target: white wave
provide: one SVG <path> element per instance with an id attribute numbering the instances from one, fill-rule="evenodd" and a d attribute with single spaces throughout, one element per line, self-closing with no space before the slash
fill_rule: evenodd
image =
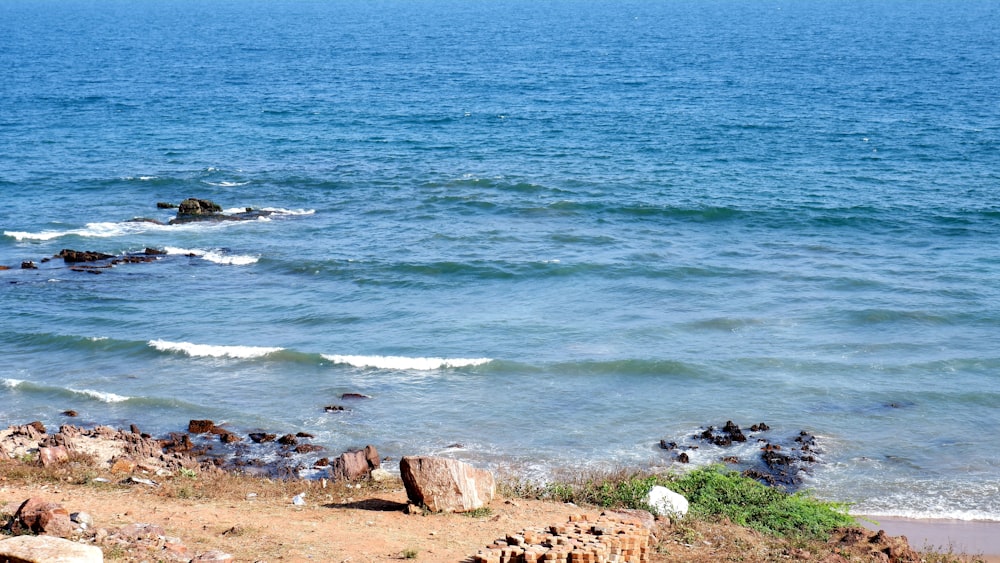
<path id="1" fill-rule="evenodd" d="M 11 378 L 6 378 L 1 380 L 4 387 L 12 389 L 16 388 L 25 382 L 24 380 L 20 380 Z"/>
<path id="2" fill-rule="evenodd" d="M 74 389 L 70 388 L 69 390 L 75 393 L 85 395 L 106 403 L 114 403 L 128 401 L 130 397 L 115 394 L 108 392 L 103 392 L 87 389 Z"/>
<path id="3" fill-rule="evenodd" d="M 225 265 L 237 265 L 237 266 L 253 264 L 260 260 L 258 256 L 244 255 L 230 255 L 214 250 L 186 249 L 168 246 L 164 249 L 167 254 L 174 254 L 193 255 L 212 262 Z"/>
<path id="4" fill-rule="evenodd" d="M 38 232 L 12 231 L 4 231 L 4 235 L 12 237 L 18 241 L 29 240 L 46 241 L 66 236 L 78 236 L 83 237 L 106 238 L 141 233 L 164 226 L 149 222 L 98 222 L 86 224 L 84 228 L 61 230 L 49 230 Z"/>
<path id="5" fill-rule="evenodd" d="M 262 357 L 283 350 L 283 348 L 277 347 L 231 346 L 207 345 L 184 342 L 173 342 L 162 340 L 152 340 L 147 343 L 160 351 L 181 352 L 193 357 L 224 357 L 246 359 Z"/>
<path id="6" fill-rule="evenodd" d="M 290 209 L 270 207 L 266 207 L 261 210 L 266 211 L 276 214 L 285 215 L 308 215 L 315 214 L 315 209 Z"/>
<path id="7" fill-rule="evenodd" d="M 421 357 L 385 356 L 330 355 L 323 354 L 322 357 L 334 363 L 351 365 L 355 367 L 370 367 L 382 369 L 407 370 L 432 370 L 448 368 L 456 368 L 483 365 L 493 360 L 489 358 L 455 358 L 451 359 L 443 358 Z"/>
<path id="8" fill-rule="evenodd" d="M 241 182 L 223 181 L 218 182 L 205 182 L 206 184 L 218 187 L 236 187 L 248 185 L 250 183 L 249 181 Z"/>

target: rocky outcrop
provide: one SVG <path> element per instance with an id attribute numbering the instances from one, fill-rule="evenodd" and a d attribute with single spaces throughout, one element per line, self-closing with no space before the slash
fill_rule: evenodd
<path id="1" fill-rule="evenodd" d="M 344 453 L 333 461 L 330 466 L 329 473 L 332 480 L 337 481 L 343 480 L 348 481 L 356 481 L 369 478 L 373 470 L 380 468 L 380 461 L 379 456 L 374 446 L 368 445 L 362 450 Z"/>
<path id="2" fill-rule="evenodd" d="M 410 502 L 424 506 L 432 512 L 466 512 L 480 508 L 490 503 L 495 495 L 495 481 L 492 473 L 457 460 L 435 457 L 404 456 L 400 463 L 400 473 Z"/>
<path id="3" fill-rule="evenodd" d="M 908 539 L 904 536 L 889 536 L 883 529 L 876 532 L 860 528 L 845 528 L 836 530 L 832 533 L 828 543 L 840 555 L 832 556 L 826 560 L 840 562 L 854 561 L 859 559 L 869 561 L 880 561 L 888 563 L 916 563 L 924 560 L 909 544 Z M 840 559 L 831 559 L 838 556 Z"/>
<path id="4" fill-rule="evenodd" d="M 746 431 L 729 419 L 720 429 L 711 425 L 692 436 L 674 441 L 660 440 L 660 448 L 672 452 L 674 462 L 688 463 L 697 456 L 709 455 L 742 471 L 743 475 L 754 479 L 766 485 L 779 487 L 793 493 L 802 483 L 804 478 L 820 460 L 815 436 L 804 431 L 789 435 L 773 431 L 770 426 L 762 422 L 754 424 Z"/>
<path id="5" fill-rule="evenodd" d="M 55 256 L 63 259 L 65 263 L 76 263 L 93 262 L 111 259 L 115 256 L 94 251 L 80 251 L 69 249 L 63 249 Z"/>
<path id="6" fill-rule="evenodd" d="M 20 536 L 0 541 L 0 561 L 10 561 L 10 563 L 104 563 L 103 554 L 100 548 L 50 536 Z"/>
<path id="7" fill-rule="evenodd" d="M 177 215 L 168 222 L 172 225 L 201 221 L 232 221 L 251 220 L 269 216 L 273 213 L 265 210 L 256 210 L 252 208 L 247 208 L 242 212 L 226 214 L 220 206 L 209 200 L 194 198 L 187 198 L 177 206 Z M 164 208 L 166 204 L 160 202 L 157 207 Z"/>

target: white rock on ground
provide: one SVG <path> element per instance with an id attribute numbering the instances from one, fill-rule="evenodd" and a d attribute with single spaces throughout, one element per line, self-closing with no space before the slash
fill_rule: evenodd
<path id="1" fill-rule="evenodd" d="M 689 506 L 687 499 L 681 495 L 663 486 L 654 486 L 647 495 L 646 502 L 658 514 L 675 518 L 682 517 L 687 514 Z"/>
<path id="2" fill-rule="evenodd" d="M 12 559 L 29 563 L 104 563 L 103 555 L 100 548 L 81 544 L 65 539 L 41 535 L 43 536 L 19 536 L 0 541 L 0 560 Z"/>

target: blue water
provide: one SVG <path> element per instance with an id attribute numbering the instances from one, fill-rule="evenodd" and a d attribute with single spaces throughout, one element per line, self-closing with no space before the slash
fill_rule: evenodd
<path id="1" fill-rule="evenodd" d="M 306 430 L 332 452 L 371 443 L 387 456 L 434 453 L 539 476 L 560 467 L 671 466 L 658 444 L 727 420 L 819 435 L 823 458 L 806 483 L 820 497 L 851 502 L 860 513 L 1000 520 L 1000 253 L 1000 57 L 1000 4 L 990 1 L 530 1 L 387 0 L 378 2 L 286 0 L 106 2 L 26 0 L 0 3 L 0 234 L 0 325 L 0 423 L 65 423 L 64 409 L 78 410 L 81 424 L 139 425 L 153 434 L 181 430 L 190 418 L 210 418 L 240 432 Z M 161 226 L 128 218 L 171 219 L 155 202 L 208 198 L 229 209 L 272 208 L 266 221 Z M 65 248 L 120 254 L 147 247 L 170 252 L 153 264 L 122 264 L 96 275 L 41 261 Z M 691 456 L 694 463 L 715 462 L 721 453 L 704 447 Z M 331 404 L 347 404 L 347 413 L 324 413 Z M 346 403 L 347 391 L 373 398 Z"/>

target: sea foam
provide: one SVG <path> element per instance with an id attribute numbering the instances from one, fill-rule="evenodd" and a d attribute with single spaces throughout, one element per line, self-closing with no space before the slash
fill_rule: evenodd
<path id="1" fill-rule="evenodd" d="M 489 358 L 454 358 L 450 359 L 444 358 L 422 357 L 382 356 L 334 355 L 323 354 L 323 358 L 336 364 L 346 364 L 356 367 L 368 367 L 382 369 L 405 370 L 432 370 L 450 368 L 456 368 L 483 365 L 493 360 Z"/>
<path id="2" fill-rule="evenodd" d="M 147 343 L 152 347 L 162 351 L 183 353 L 193 357 L 223 357 L 245 359 L 257 358 L 283 350 L 279 347 L 231 346 L 208 345 L 183 342 L 173 342 L 162 340 L 152 340 Z"/>
<path id="3" fill-rule="evenodd" d="M 106 403 L 115 403 L 127 401 L 130 397 L 119 395 L 114 393 L 97 391 L 88 389 L 76 389 L 68 388 L 69 391 L 90 397 Z"/>
<path id="4" fill-rule="evenodd" d="M 259 256 L 245 255 L 230 255 L 216 250 L 186 249 L 167 246 L 164 250 L 169 254 L 178 254 L 193 255 L 208 261 L 224 265 L 250 265 L 255 263 L 259 260 Z"/>

